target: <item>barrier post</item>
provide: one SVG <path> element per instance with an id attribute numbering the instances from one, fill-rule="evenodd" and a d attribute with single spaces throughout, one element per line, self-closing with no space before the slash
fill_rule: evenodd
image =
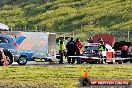
<path id="1" fill-rule="evenodd" d="M 130 36 L 130 32 L 128 30 L 128 43 L 130 40 L 129 41 Z"/>
<path id="2" fill-rule="evenodd" d="M 3 61 L 4 61 L 3 65 L 6 66 L 6 57 L 4 53 L 3 48 L 0 48 L 0 52 L 2 55 Z"/>
<path id="3" fill-rule="evenodd" d="M 8 65 L 6 63 L 6 57 L 7 56 L 3 55 L 4 62 L 4 66 Z"/>

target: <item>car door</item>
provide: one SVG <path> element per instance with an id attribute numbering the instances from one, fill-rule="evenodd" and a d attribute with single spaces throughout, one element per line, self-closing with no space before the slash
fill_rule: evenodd
<path id="1" fill-rule="evenodd" d="M 0 48 L 6 49 L 10 49 L 12 46 L 12 44 L 9 39 L 4 37 L 0 36 Z"/>

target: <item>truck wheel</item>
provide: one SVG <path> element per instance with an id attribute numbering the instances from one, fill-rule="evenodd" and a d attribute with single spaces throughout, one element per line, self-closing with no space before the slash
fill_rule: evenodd
<path id="1" fill-rule="evenodd" d="M 27 57 L 25 56 L 20 56 L 18 62 L 19 65 L 25 65 L 27 62 Z"/>

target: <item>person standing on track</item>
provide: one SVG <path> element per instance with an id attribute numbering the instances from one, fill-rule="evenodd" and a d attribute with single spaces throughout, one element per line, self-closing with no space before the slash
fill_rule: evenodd
<path id="1" fill-rule="evenodd" d="M 79 38 L 77 38 L 76 41 L 76 55 L 79 56 L 80 56 L 82 48 L 83 44 L 82 46 L 82 43 L 81 43 Z M 80 64 L 81 62 L 80 57 L 77 57 L 77 64 Z"/>
<path id="2" fill-rule="evenodd" d="M 87 43 L 93 43 L 93 41 L 92 37 L 89 37 L 88 41 L 87 39 Z"/>
<path id="3" fill-rule="evenodd" d="M 127 45 L 123 45 L 121 48 L 121 58 L 127 58 L 128 52 L 128 46 Z"/>
<path id="4" fill-rule="evenodd" d="M 106 47 L 105 49 L 105 44 L 103 40 L 101 39 L 103 38 L 100 38 L 98 39 L 99 47 L 98 47 L 100 59 L 100 63 L 103 63 L 104 61 L 104 60 L 103 57 L 104 59 L 103 55 L 103 51 L 105 51 Z"/>
<path id="5" fill-rule="evenodd" d="M 66 46 L 67 50 L 68 62 L 70 64 L 74 64 L 75 62 L 75 56 L 74 58 L 75 54 L 76 48 L 76 43 L 77 42 L 73 41 L 73 37 L 71 37 L 71 39 L 67 44 Z M 72 58 L 72 63 L 71 61 Z M 70 58 L 70 56 L 71 56 L 71 57 Z"/>
<path id="6" fill-rule="evenodd" d="M 64 43 L 64 39 L 62 38 L 60 38 L 58 46 L 59 47 L 59 51 L 60 59 L 59 63 L 62 64 L 63 64 L 63 59 L 65 47 Z"/>

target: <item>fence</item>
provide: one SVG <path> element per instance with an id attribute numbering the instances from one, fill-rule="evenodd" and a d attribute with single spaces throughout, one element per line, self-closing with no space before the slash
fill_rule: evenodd
<path id="1" fill-rule="evenodd" d="M 88 38 L 93 36 L 97 34 L 109 34 L 115 36 L 116 41 L 123 41 L 132 42 L 132 31 L 104 31 L 106 32 L 102 31 L 97 32 L 93 31 L 89 31 L 89 32 L 82 33 L 78 32 L 71 32 L 73 33 L 67 32 L 60 32 L 62 33 L 58 32 L 60 33 L 57 32 L 58 36 L 73 36 L 74 38 L 78 38 L 77 37 L 84 41 L 88 39 Z"/>
<path id="2" fill-rule="evenodd" d="M 132 42 L 132 30 L 127 31 L 125 30 L 120 30 L 118 31 L 96 31 L 82 32 L 54 32 L 57 34 L 57 38 L 58 37 L 62 36 L 60 37 L 65 36 L 73 36 L 74 38 L 78 38 L 77 37 L 81 39 L 83 41 L 87 40 L 87 38 L 91 37 L 97 34 L 107 34 L 114 35 L 116 39 L 116 41 L 123 41 Z M 42 28 L 41 29 L 31 30 L 25 27 L 22 28 L 11 28 L 10 31 L 13 31 L 11 30 L 16 31 L 22 31 L 31 32 L 29 31 L 34 32 L 41 32 L 46 30 Z"/>

